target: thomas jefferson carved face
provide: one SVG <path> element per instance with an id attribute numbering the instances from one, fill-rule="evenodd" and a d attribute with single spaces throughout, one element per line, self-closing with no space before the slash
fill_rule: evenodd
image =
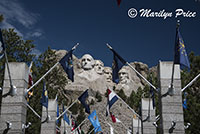
<path id="1" fill-rule="evenodd" d="M 104 63 L 100 60 L 95 60 L 95 64 L 94 68 L 97 73 L 101 75 L 102 73 L 103 75 Z"/>
<path id="2" fill-rule="evenodd" d="M 103 69 L 104 73 L 105 77 L 106 75 L 106 81 L 108 82 L 112 82 L 112 69 L 109 67 L 104 67 L 104 71 Z"/>
<path id="3" fill-rule="evenodd" d="M 119 72 L 119 83 L 121 84 L 125 84 L 129 82 L 129 77 L 128 70 L 124 68 L 122 68 Z"/>
<path id="4" fill-rule="evenodd" d="M 94 60 L 92 56 L 88 54 L 87 54 L 83 55 L 83 57 L 81 59 L 81 65 L 84 70 L 91 70 L 94 66 Z"/>

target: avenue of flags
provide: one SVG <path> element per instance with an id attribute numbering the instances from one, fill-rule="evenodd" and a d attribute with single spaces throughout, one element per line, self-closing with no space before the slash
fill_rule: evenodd
<path id="1" fill-rule="evenodd" d="M 174 56 L 174 64 L 179 64 L 184 66 L 188 68 L 190 68 L 190 64 L 188 59 L 183 40 L 180 34 L 179 28 L 177 28 L 176 31 L 176 38 Z M 97 133 L 102 131 L 102 129 L 95 109 L 91 114 L 89 104 L 87 103 L 87 99 L 89 96 L 88 89 L 86 89 L 77 99 L 76 101 L 79 100 L 85 109 L 85 112 L 89 115 L 88 118 L 94 128 L 94 132 Z M 73 60 L 72 58 L 74 48 L 67 53 L 63 58 L 50 69 L 50 71 L 45 74 L 42 78 L 38 80 L 35 84 L 36 85 L 55 67 L 58 63 L 62 66 L 68 77 L 73 83 L 74 81 Z M 113 74 L 113 82 L 118 83 L 119 81 L 118 71 L 125 65 L 128 64 L 115 50 L 111 49 L 110 50 L 112 51 L 113 55 L 113 62 L 112 67 L 113 71 L 112 76 Z M 118 95 L 113 91 L 109 89 L 107 89 L 108 99 L 106 107 L 106 116 L 109 115 L 114 123 L 119 122 L 121 122 L 110 110 L 114 103 L 119 99 L 120 99 Z M 59 121 L 59 118 L 63 116 L 63 120 L 69 125 L 71 125 L 76 124 L 73 122 L 72 124 L 66 112 L 71 106 L 75 103 L 71 103 L 73 104 L 71 105 L 65 109 L 63 104 L 62 113 L 63 114 L 59 114 L 59 106 L 57 103 L 57 125 Z M 41 101 L 42 106 L 46 107 L 48 110 L 48 92 L 46 88 L 45 82 L 44 81 L 43 88 L 42 97 L 40 103 Z M 32 91 L 33 87 L 34 87 L 32 75 L 32 61 L 29 68 L 29 82 L 28 80 L 29 87 L 28 92 L 28 96 L 31 96 L 33 92 Z M 1 29 L 0 30 L 0 60 L 4 55 L 5 46 L 4 44 Z M 150 90 L 151 98 L 153 103 L 153 107 L 155 107 L 154 92 L 155 88 L 150 82 L 149 84 L 147 80 L 144 80 L 151 86 Z M 186 110 L 187 108 L 187 103 L 186 94 L 184 94 L 184 96 L 183 106 Z M 118 5 L 120 5 L 121 1 L 122 0 L 117 0 Z M 113 133 L 113 129 L 111 125 L 110 124 L 111 133 Z M 73 130 L 76 129 L 77 125 L 74 125 Z"/>

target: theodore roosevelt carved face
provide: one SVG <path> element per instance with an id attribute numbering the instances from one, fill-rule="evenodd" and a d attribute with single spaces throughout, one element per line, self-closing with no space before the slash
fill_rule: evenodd
<path id="1" fill-rule="evenodd" d="M 104 74 L 106 78 L 107 83 L 108 82 L 112 82 L 112 69 L 109 67 L 104 67 L 104 71 L 103 69 L 104 73 Z"/>

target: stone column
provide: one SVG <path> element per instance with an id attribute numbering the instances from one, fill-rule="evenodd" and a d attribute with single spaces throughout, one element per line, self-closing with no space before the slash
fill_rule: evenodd
<path id="1" fill-rule="evenodd" d="M 66 123 L 66 120 L 65 122 L 62 118 L 61 121 L 61 127 L 60 125 L 61 134 L 64 134 L 64 132 L 64 128 L 66 133 L 65 134 L 69 134 L 71 133 L 71 126 Z M 65 126 L 64 127 L 64 125 L 65 125 Z"/>
<path id="2" fill-rule="evenodd" d="M 7 97 L 3 98 L 2 99 L 1 115 L 0 120 L 1 120 L 0 127 L 0 133 L 3 133 L 4 129 L 7 128 L 6 123 L 4 122 L 9 121 L 11 124 L 12 122 L 12 127 L 8 132 L 8 134 L 22 134 L 22 124 L 25 124 L 26 122 L 26 116 L 27 112 L 26 101 L 24 95 L 24 91 L 26 87 L 27 89 L 28 83 L 28 67 L 25 62 L 24 64 L 23 62 L 19 63 L 15 62 L 10 62 L 9 65 L 12 81 L 13 85 L 16 86 L 17 90 L 17 95 L 12 97 L 8 95 Z M 10 83 L 8 75 L 7 67 L 6 66 L 4 78 L 3 93 L 4 94 L 8 93 L 10 89 Z"/>
<path id="3" fill-rule="evenodd" d="M 42 124 L 41 127 L 41 134 L 56 134 L 56 126 L 57 110 L 57 101 L 53 99 L 51 100 L 49 100 L 48 103 L 48 115 L 50 116 L 49 121 Z M 42 121 L 44 121 L 45 120 L 47 116 L 46 109 L 44 106 L 42 109 Z"/>
<path id="4" fill-rule="evenodd" d="M 138 117 L 134 117 L 136 118 L 133 118 L 133 134 L 139 134 L 137 133 L 141 134 L 141 121 L 142 120 L 138 119 Z"/>
<path id="5" fill-rule="evenodd" d="M 160 119 L 161 124 L 160 125 L 161 129 L 161 134 L 168 134 L 169 132 L 169 128 L 171 128 L 172 121 L 176 122 L 175 128 L 173 132 L 173 134 L 183 134 L 185 133 L 184 126 L 184 119 L 183 115 L 182 98 L 181 85 L 180 74 L 180 67 L 179 65 L 175 65 L 174 76 L 174 95 L 172 96 L 167 95 L 166 97 L 160 97 L 167 92 L 171 82 L 173 62 L 159 62 L 158 75 L 160 87 L 159 100 L 160 104 L 159 109 L 161 114 Z"/>
<path id="6" fill-rule="evenodd" d="M 148 120 L 144 122 L 143 123 L 143 134 L 156 134 L 156 129 L 153 125 L 153 123 L 155 120 L 155 109 L 153 109 L 152 99 L 150 99 L 150 104 L 149 102 L 149 98 L 142 98 L 142 118 L 143 120 L 147 119 L 148 114 L 150 115 L 149 120 Z M 149 111 L 149 103 L 150 105 L 150 114 Z"/>

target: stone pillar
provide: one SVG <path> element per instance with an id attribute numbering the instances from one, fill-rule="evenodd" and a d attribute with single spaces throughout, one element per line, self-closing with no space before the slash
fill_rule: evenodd
<path id="1" fill-rule="evenodd" d="M 133 134 L 139 134 L 137 133 L 141 134 L 141 121 L 142 120 L 138 119 L 138 117 L 134 117 L 136 118 L 133 118 Z"/>
<path id="2" fill-rule="evenodd" d="M 51 100 L 49 100 L 48 103 L 48 115 L 50 116 L 49 121 L 42 124 L 41 127 L 41 134 L 56 134 L 56 126 L 57 110 L 57 101 L 53 99 Z M 45 120 L 47 116 L 46 109 L 44 106 L 42 109 L 42 121 L 44 121 Z"/>
<path id="3" fill-rule="evenodd" d="M 66 133 L 65 134 L 69 134 L 71 133 L 71 126 L 66 123 L 66 120 L 65 122 L 62 118 L 61 120 L 61 124 L 60 131 L 61 129 L 61 134 L 64 134 L 64 132 L 64 128 Z M 64 125 L 65 125 L 65 126 L 64 127 Z"/>
<path id="4" fill-rule="evenodd" d="M 0 133 L 3 133 L 4 129 L 7 128 L 6 123 L 4 122 L 9 121 L 11 124 L 12 122 L 12 127 L 8 132 L 8 134 L 22 134 L 22 124 L 25 124 L 26 122 L 26 116 L 27 112 L 26 101 L 24 95 L 24 91 L 26 87 L 27 89 L 28 83 L 28 67 L 25 62 L 24 64 L 23 62 L 19 63 L 15 62 L 10 62 L 9 65 L 12 81 L 13 85 L 16 86 L 17 90 L 17 95 L 12 97 L 8 95 L 7 97 L 3 98 L 2 99 L 2 103 L 0 119 L 1 120 L 0 127 Z M 4 78 L 3 93 L 4 94 L 8 93 L 10 89 L 10 83 L 8 75 L 7 67 L 6 66 Z"/>
<path id="5" fill-rule="evenodd" d="M 184 126 L 184 119 L 183 115 L 182 98 L 181 85 L 180 74 L 180 67 L 179 65 L 175 65 L 174 76 L 174 95 L 172 96 L 167 95 L 166 97 L 160 97 L 167 92 L 171 82 L 172 72 L 173 62 L 159 62 L 158 75 L 160 87 L 159 98 L 160 105 L 159 106 L 160 113 L 162 113 L 160 120 L 161 124 L 160 125 L 161 129 L 161 134 L 169 134 L 169 128 L 171 128 L 172 121 L 175 121 L 176 123 L 175 130 L 174 128 L 173 134 L 183 134 L 185 133 Z"/>
<path id="6" fill-rule="evenodd" d="M 152 99 L 150 99 L 150 104 L 149 102 L 149 98 L 143 98 L 142 101 L 142 118 L 143 120 L 147 119 L 148 114 L 149 110 L 149 103 L 150 105 L 150 115 L 149 120 L 148 120 L 144 122 L 143 123 L 143 134 L 156 134 L 156 129 L 154 125 L 153 127 L 153 123 L 155 120 L 155 109 L 153 109 Z"/>

